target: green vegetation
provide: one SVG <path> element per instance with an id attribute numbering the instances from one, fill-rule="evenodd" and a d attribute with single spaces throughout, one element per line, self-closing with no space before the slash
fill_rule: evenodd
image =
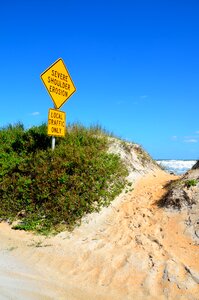
<path id="1" fill-rule="evenodd" d="M 199 182 L 195 179 L 189 179 L 191 180 L 187 180 L 185 183 L 185 186 L 189 188 L 189 187 L 194 186 L 196 186 L 198 183 Z"/>
<path id="2" fill-rule="evenodd" d="M 122 190 L 126 184 L 127 170 L 117 155 L 107 153 L 108 139 L 104 131 L 99 126 L 93 127 L 88 129 L 80 125 L 72 125 L 68 127 L 66 137 L 57 139 L 55 151 L 51 151 L 51 138 L 46 135 L 47 129 L 45 124 L 25 130 L 21 123 L 14 125 L 10 125 L 0 130 L 0 219 L 11 221 L 19 220 L 15 226 L 16 229 L 33 230 L 42 233 L 57 232 L 66 228 L 71 229 L 80 222 L 83 215 L 95 211 L 99 211 L 102 206 L 107 206 Z"/>

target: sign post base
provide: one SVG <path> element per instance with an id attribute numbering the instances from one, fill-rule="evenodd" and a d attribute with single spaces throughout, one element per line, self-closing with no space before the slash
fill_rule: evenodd
<path id="1" fill-rule="evenodd" d="M 54 151 L 55 147 L 55 138 L 56 137 L 52 136 L 52 151 Z"/>

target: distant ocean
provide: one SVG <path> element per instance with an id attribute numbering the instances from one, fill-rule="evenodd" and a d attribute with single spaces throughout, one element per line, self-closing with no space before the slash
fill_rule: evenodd
<path id="1" fill-rule="evenodd" d="M 193 165 L 198 161 L 195 160 L 156 160 L 158 164 L 159 164 L 164 167 L 167 171 L 172 172 L 178 175 L 184 174 L 187 171 L 191 169 Z"/>

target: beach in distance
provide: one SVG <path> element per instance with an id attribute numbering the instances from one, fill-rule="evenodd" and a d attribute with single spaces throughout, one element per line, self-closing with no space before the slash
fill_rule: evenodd
<path id="1" fill-rule="evenodd" d="M 172 172 L 179 175 L 183 174 L 192 168 L 192 167 L 196 162 L 196 160 L 182 160 L 164 159 L 158 159 L 157 162 L 159 164 L 166 170 L 170 172 Z"/>

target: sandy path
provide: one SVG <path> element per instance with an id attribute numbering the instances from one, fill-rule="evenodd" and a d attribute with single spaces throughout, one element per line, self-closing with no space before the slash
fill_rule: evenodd
<path id="1" fill-rule="evenodd" d="M 28 233 L 11 230 L 7 224 L 0 224 L 0 299 L 54 299 L 85 300 L 90 299 L 105 300 L 160 299 L 199 299 L 199 254 L 198 247 L 185 232 L 185 226 L 186 212 L 180 214 L 162 210 L 155 204 L 165 192 L 164 185 L 176 178 L 162 171 L 157 172 L 146 175 L 136 182 L 134 190 L 130 193 L 124 194 L 114 201 L 110 207 L 103 209 L 100 214 L 94 214 L 86 219 L 83 224 L 72 233 L 63 232 L 52 238 L 39 237 Z"/>

